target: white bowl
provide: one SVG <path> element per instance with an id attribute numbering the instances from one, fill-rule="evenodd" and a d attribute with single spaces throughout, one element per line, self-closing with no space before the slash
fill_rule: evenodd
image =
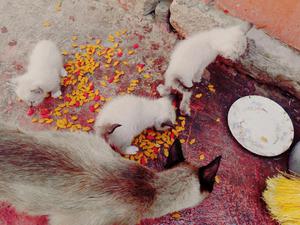
<path id="1" fill-rule="evenodd" d="M 294 130 L 292 122 L 285 110 L 278 104 L 272 100 L 261 96 L 252 95 L 246 96 L 239 99 L 233 103 L 228 113 L 228 122 L 231 133 L 242 146 L 253 153 L 258 155 L 271 157 L 279 155 L 289 149 L 294 137 Z"/>

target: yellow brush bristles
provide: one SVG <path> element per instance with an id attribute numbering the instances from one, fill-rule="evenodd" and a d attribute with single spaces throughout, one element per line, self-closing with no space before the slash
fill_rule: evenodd
<path id="1" fill-rule="evenodd" d="M 263 198 L 267 205 L 269 211 L 274 219 L 275 219 L 283 225 L 300 225 L 300 178 L 299 176 L 284 174 L 283 173 L 271 178 L 267 178 L 267 185 L 266 189 L 263 194 Z"/>

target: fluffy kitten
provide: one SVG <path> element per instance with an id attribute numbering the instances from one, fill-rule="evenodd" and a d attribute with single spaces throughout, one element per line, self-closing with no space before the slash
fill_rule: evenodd
<path id="1" fill-rule="evenodd" d="M 28 105 L 35 106 L 42 102 L 49 92 L 51 92 L 52 97 L 56 98 L 61 95 L 60 84 L 60 76 L 66 76 L 67 74 L 63 67 L 63 60 L 59 50 L 55 44 L 51 41 L 47 40 L 43 40 L 38 42 L 30 56 L 28 68 L 26 73 L 11 80 L 16 85 L 15 90 L 16 93 L 19 98 L 25 101 Z"/>
<path id="2" fill-rule="evenodd" d="M 125 95 L 123 96 L 117 96 L 105 105 L 97 117 L 95 124 L 95 129 L 97 134 L 105 138 L 108 142 L 108 143 L 116 148 L 124 154 L 135 154 L 138 150 L 138 148 L 134 146 L 130 146 L 133 138 L 147 128 L 154 126 L 157 130 L 164 130 L 172 127 L 176 120 L 175 108 L 173 107 L 171 98 L 167 97 L 156 99 L 149 98 L 132 95 Z"/>
<path id="3" fill-rule="evenodd" d="M 49 215 L 49 225 L 130 225 L 137 224 L 141 219 L 159 217 L 168 213 L 197 205 L 204 200 L 213 189 L 214 181 L 220 162 L 220 156 L 207 165 L 199 169 L 185 162 L 180 162 L 183 160 L 180 142 L 176 140 L 170 151 L 166 167 L 171 169 L 160 172 L 155 172 L 132 161 L 122 158 L 109 147 L 103 139 L 91 134 L 83 133 L 54 132 L 24 133 L 0 126 L 0 201 L 7 201 L 14 205 L 17 210 L 27 212 L 33 215 Z"/>
<path id="4" fill-rule="evenodd" d="M 179 42 L 176 46 L 171 56 L 169 65 L 164 75 L 165 81 L 164 85 L 159 85 L 157 89 L 161 96 L 168 95 L 173 88 L 183 94 L 183 98 L 180 105 L 180 109 L 183 114 L 190 115 L 190 98 L 192 93 L 190 89 L 193 87 L 193 82 L 200 82 L 204 71 L 207 66 L 215 60 L 218 55 L 228 58 L 235 61 L 239 56 L 243 54 L 247 46 L 247 41 L 242 28 L 238 26 L 226 28 L 217 28 L 204 32 L 200 32 L 189 37 L 185 40 Z"/>

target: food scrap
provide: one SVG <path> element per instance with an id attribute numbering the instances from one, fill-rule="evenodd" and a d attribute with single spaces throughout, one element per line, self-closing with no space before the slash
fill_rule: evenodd
<path id="1" fill-rule="evenodd" d="M 209 84 L 208 86 L 208 90 L 213 93 L 217 92 L 216 91 L 215 87 L 213 86 L 215 85 Z"/>
<path id="2" fill-rule="evenodd" d="M 199 99 L 204 95 L 202 93 L 199 93 L 194 96 Z"/>
<path id="3" fill-rule="evenodd" d="M 181 218 L 181 214 L 178 212 L 173 212 L 171 215 L 172 218 L 176 220 L 180 219 Z"/>
<path id="4" fill-rule="evenodd" d="M 215 181 L 218 185 L 219 184 L 221 180 L 219 176 L 217 174 L 215 177 Z"/>
<path id="5" fill-rule="evenodd" d="M 59 0 L 55 5 L 55 11 L 57 12 L 61 11 L 62 1 L 63 0 Z"/>
<path id="6" fill-rule="evenodd" d="M 47 20 L 43 22 L 43 26 L 46 27 L 50 27 L 51 25 L 50 21 Z"/>
<path id="7" fill-rule="evenodd" d="M 261 136 L 261 138 L 260 138 L 262 142 L 267 143 L 268 141 L 268 140 L 265 136 Z"/>
<path id="8" fill-rule="evenodd" d="M 153 160 L 153 159 L 157 159 L 159 152 L 163 151 L 162 152 L 165 157 L 169 157 L 169 150 L 172 145 L 181 132 L 185 130 L 185 123 L 183 127 L 182 125 L 176 127 L 175 129 L 167 130 L 162 132 L 151 130 L 153 129 L 148 129 L 144 131 L 138 136 L 133 140 L 132 144 L 138 147 L 139 147 L 140 150 L 136 155 L 126 156 L 125 157 L 139 162 L 140 163 L 144 165 L 146 164 L 149 158 Z M 185 117 L 183 117 L 179 118 L 183 121 L 185 121 Z"/>
<path id="9" fill-rule="evenodd" d="M 194 138 L 190 140 L 189 143 L 191 145 L 193 145 L 196 141 L 196 139 Z"/>
<path id="10" fill-rule="evenodd" d="M 205 156 L 202 152 L 199 156 L 199 158 L 201 161 L 205 159 Z"/>

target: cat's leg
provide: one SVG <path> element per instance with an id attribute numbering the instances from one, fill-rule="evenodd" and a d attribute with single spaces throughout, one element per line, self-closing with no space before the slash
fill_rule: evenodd
<path id="1" fill-rule="evenodd" d="M 62 67 L 60 74 L 61 77 L 66 77 L 68 74 L 66 70 Z"/>
<path id="2" fill-rule="evenodd" d="M 193 82 L 201 82 L 202 78 L 206 80 L 209 80 L 210 78 L 210 72 L 206 69 L 202 70 L 201 70 L 196 73 L 195 74 L 193 78 Z"/>
<path id="3" fill-rule="evenodd" d="M 162 84 L 161 84 L 157 86 L 157 90 L 160 95 L 161 96 L 165 96 L 170 94 L 171 90 L 171 88 Z"/>
<path id="4" fill-rule="evenodd" d="M 198 83 L 201 82 L 202 78 L 202 72 L 198 72 L 194 74 L 193 81 L 194 83 Z"/>
<path id="5" fill-rule="evenodd" d="M 189 91 L 185 91 L 181 94 L 183 94 L 182 101 L 181 99 L 180 107 L 179 107 L 182 114 L 190 116 L 191 114 L 190 104 L 190 100 L 192 93 L 191 91 L 187 92 Z"/>
<path id="6" fill-rule="evenodd" d="M 57 98 L 62 95 L 62 93 L 59 85 L 58 87 L 57 87 L 53 90 L 51 91 L 51 95 L 53 98 Z"/>

